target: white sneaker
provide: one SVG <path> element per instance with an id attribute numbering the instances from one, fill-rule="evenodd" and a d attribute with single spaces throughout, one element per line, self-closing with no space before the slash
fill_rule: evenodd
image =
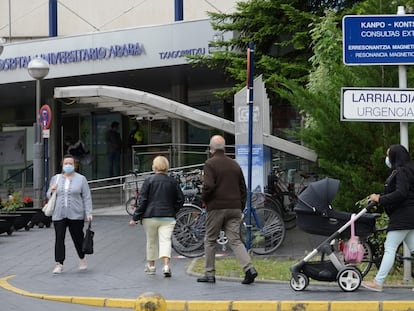
<path id="1" fill-rule="evenodd" d="M 59 263 L 56 263 L 56 265 L 53 271 L 51 272 L 54 274 L 59 274 L 63 272 L 63 265 Z"/>
<path id="2" fill-rule="evenodd" d="M 171 277 L 171 270 L 169 266 L 167 265 L 166 264 L 163 268 L 163 273 L 165 277 Z"/>
<path id="3" fill-rule="evenodd" d="M 79 263 L 79 270 L 83 271 L 86 270 L 87 270 L 87 263 L 85 258 L 83 259 L 81 259 Z"/>
<path id="4" fill-rule="evenodd" d="M 146 264 L 144 271 L 146 274 L 150 275 L 154 275 L 156 272 L 156 268 L 155 266 L 151 266 L 148 264 Z"/>

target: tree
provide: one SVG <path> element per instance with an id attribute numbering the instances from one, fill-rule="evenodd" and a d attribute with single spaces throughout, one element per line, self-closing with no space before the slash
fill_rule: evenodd
<path id="1" fill-rule="evenodd" d="M 269 86 L 269 95 L 273 105 L 277 105 L 280 100 L 272 86 L 279 75 L 302 83 L 306 83 L 309 70 L 308 58 L 312 55 L 309 26 L 314 20 L 316 16 L 321 16 L 327 7 L 344 8 L 358 1 L 310 1 L 292 0 L 288 1 L 274 0 L 254 0 L 237 3 L 236 12 L 231 14 L 221 13 L 208 13 L 212 20 L 212 26 L 219 33 L 229 32 L 236 34 L 233 38 L 226 40 L 219 40 L 212 42 L 219 50 L 210 55 L 197 57 L 193 57 L 193 62 L 199 65 L 206 65 L 211 68 L 223 70 L 230 77 L 236 81 L 235 87 L 220 94 L 224 96 L 232 95 L 245 85 L 246 77 L 246 51 L 250 41 L 255 43 L 255 75 L 263 74 L 264 80 Z"/>
<path id="2" fill-rule="evenodd" d="M 405 5 L 407 14 L 412 11 L 413 1 L 370 0 L 360 1 L 301 1 L 254 0 L 238 3 L 236 14 L 211 14 L 213 28 L 220 32 L 230 31 L 240 34 L 231 39 L 212 43 L 222 49 L 206 57 L 192 59 L 197 63 L 224 70 L 229 76 L 237 81 L 234 88 L 220 95 L 231 95 L 244 86 L 246 77 L 246 50 L 249 42 L 255 42 L 255 75 L 263 74 L 272 107 L 288 103 L 294 106 L 304 116 L 305 126 L 290 134 L 295 135 L 318 154 L 321 173 L 341 180 L 341 187 L 337 199 L 340 208 L 352 210 L 355 201 L 373 192 L 382 192 L 382 184 L 388 171 L 383 163 L 386 149 L 390 144 L 399 142 L 399 125 L 394 123 L 340 122 L 340 105 L 341 87 L 398 87 L 398 74 L 396 66 L 345 66 L 342 62 L 342 43 L 341 20 L 345 14 L 396 14 L 398 5 Z M 410 84 L 413 75 L 410 68 L 408 74 Z M 409 126 L 410 138 L 414 134 L 412 126 Z"/>
<path id="3" fill-rule="evenodd" d="M 283 84 L 284 88 L 278 93 L 301 110 L 306 120 L 306 126 L 298 131 L 298 135 L 308 146 L 318 153 L 320 169 L 327 175 L 340 179 L 342 184 L 337 200 L 341 208 L 353 210 L 354 202 L 374 192 L 380 193 L 383 189 L 382 183 L 389 172 L 384 163 L 385 152 L 389 145 L 399 142 L 399 123 L 341 122 L 339 118 L 340 114 L 341 87 L 398 87 L 398 75 L 397 66 L 345 66 L 342 62 L 342 39 L 341 22 L 342 16 L 333 11 L 328 11 L 326 15 L 317 21 L 311 31 L 313 52 L 311 59 L 312 68 L 309 77 L 309 82 L 305 87 L 288 79 L 284 80 Z M 378 1 L 368 0 L 356 5 L 351 12 L 357 12 L 361 14 L 378 14 L 380 6 L 383 14 L 396 12 L 396 5 L 391 1 Z M 408 82 L 412 83 L 413 72 L 409 69 L 408 76 Z M 410 138 L 414 133 L 413 127 L 409 126 Z"/>

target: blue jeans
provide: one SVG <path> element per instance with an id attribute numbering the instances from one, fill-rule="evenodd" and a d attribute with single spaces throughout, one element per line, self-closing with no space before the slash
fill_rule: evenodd
<path id="1" fill-rule="evenodd" d="M 381 263 L 380 267 L 375 278 L 376 283 L 382 285 L 384 282 L 395 261 L 395 257 L 398 246 L 404 241 L 407 245 L 410 251 L 414 251 L 414 230 L 397 230 L 393 231 L 390 231 L 387 233 L 386 240 L 384 244 L 384 254 Z"/>

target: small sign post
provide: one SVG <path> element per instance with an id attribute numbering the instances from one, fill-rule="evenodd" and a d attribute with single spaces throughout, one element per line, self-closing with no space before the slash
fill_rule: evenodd
<path id="1" fill-rule="evenodd" d="M 50 128 L 52 119 L 52 115 L 50 107 L 48 105 L 44 105 L 40 108 L 39 113 L 39 120 L 42 127 L 42 136 L 44 139 L 44 186 L 45 196 L 48 189 L 49 177 L 48 179 L 49 172 L 48 161 L 49 163 L 48 146 L 48 140 L 50 136 Z"/>

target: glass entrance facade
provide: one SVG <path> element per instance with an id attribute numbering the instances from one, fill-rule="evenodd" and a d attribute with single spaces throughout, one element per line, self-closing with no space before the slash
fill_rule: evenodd
<path id="1" fill-rule="evenodd" d="M 139 120 L 127 118 L 119 113 L 91 113 L 90 114 L 78 115 L 71 115 L 63 116 L 62 121 L 62 154 L 69 153 L 73 154 L 77 159 L 78 171 L 84 175 L 89 179 L 100 179 L 109 177 L 108 145 L 106 139 L 106 135 L 114 121 L 119 123 L 119 131 L 122 142 L 122 146 L 120 166 L 120 175 L 126 175 L 130 170 L 151 171 L 152 158 L 158 154 L 163 154 L 168 156 L 168 151 L 172 141 L 172 136 L 171 119 L 145 120 Z M 139 150 L 139 152 L 133 152 L 133 150 Z"/>

